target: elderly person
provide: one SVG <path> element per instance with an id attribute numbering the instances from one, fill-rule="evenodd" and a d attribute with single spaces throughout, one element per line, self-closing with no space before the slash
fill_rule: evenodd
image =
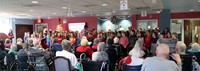
<path id="1" fill-rule="evenodd" d="M 176 46 L 176 53 L 179 54 L 185 54 L 186 52 L 186 47 L 185 43 L 181 42 L 178 42 Z"/>
<path id="2" fill-rule="evenodd" d="M 120 60 L 119 64 L 119 68 L 118 66 L 119 70 L 121 70 L 121 67 L 122 63 L 127 65 L 130 66 L 137 66 L 142 65 L 143 61 L 144 63 L 144 57 L 143 59 L 144 54 L 145 54 L 143 50 L 141 50 L 142 45 L 143 46 L 142 42 L 144 41 L 139 40 L 137 41 L 136 42 L 134 47 L 129 53 L 130 56 L 128 56 Z"/>
<path id="3" fill-rule="evenodd" d="M 84 38 L 81 40 L 81 45 L 80 46 L 76 48 L 76 52 L 88 53 L 89 57 L 91 57 L 93 52 L 93 51 L 88 45 L 88 40 Z"/>
<path id="4" fill-rule="evenodd" d="M 104 42 L 100 42 L 98 45 L 97 50 L 97 52 L 94 52 L 92 55 L 92 60 L 95 61 L 107 61 L 108 59 L 108 54 L 104 51 L 105 49 L 105 43 Z"/>
<path id="5" fill-rule="evenodd" d="M 127 55 L 126 49 L 122 47 L 124 46 L 120 44 L 119 43 L 119 39 L 120 38 L 116 37 L 112 40 L 114 41 L 113 47 L 114 45 L 117 50 L 117 52 L 118 58 L 117 56 L 118 60 L 119 60 Z"/>
<path id="6" fill-rule="evenodd" d="M 50 54 L 42 48 L 39 44 L 39 40 L 35 39 L 34 38 L 33 43 L 34 46 L 30 48 L 27 52 L 28 56 L 32 56 L 35 57 L 36 63 L 36 70 L 39 70 L 42 71 L 40 70 L 44 71 L 48 71 L 48 67 L 45 60 L 46 59 L 50 57 Z"/>
<path id="7" fill-rule="evenodd" d="M 29 64 L 27 62 L 28 58 L 27 51 L 28 51 L 30 46 L 29 45 L 28 43 L 24 43 L 23 48 L 24 49 L 20 49 L 17 54 L 18 66 L 20 69 L 28 69 Z"/>
<path id="8" fill-rule="evenodd" d="M 196 52 L 200 52 L 200 45 L 198 43 L 194 43 L 191 45 L 191 49 L 187 50 L 187 52 L 191 53 Z"/>
<path id="9" fill-rule="evenodd" d="M 13 44 L 12 46 L 11 44 L 11 48 L 8 53 L 8 54 L 13 53 L 15 56 L 17 53 L 17 45 Z"/>
<path id="10" fill-rule="evenodd" d="M 58 51 L 56 52 L 56 56 L 62 56 L 69 59 L 71 63 L 71 65 L 74 67 L 72 68 L 77 68 L 77 62 L 78 64 L 76 56 L 72 53 L 68 52 L 70 51 L 71 44 L 70 41 L 69 41 L 65 39 L 64 39 L 61 44 L 62 44 L 63 51 L 62 49 L 62 51 Z"/>
<path id="11" fill-rule="evenodd" d="M 147 58 L 145 60 L 143 63 L 141 70 L 142 71 L 181 71 L 181 59 L 179 55 L 177 54 L 173 54 L 171 55 L 173 58 L 177 63 L 177 64 L 173 61 L 171 61 L 167 59 L 169 55 L 169 46 L 165 44 L 159 44 L 156 50 L 156 56 Z"/>
<path id="12" fill-rule="evenodd" d="M 17 51 L 18 51 L 23 48 L 22 45 L 23 47 L 23 42 L 22 38 L 17 38 Z"/>
<path id="13" fill-rule="evenodd" d="M 99 39 L 95 38 L 93 42 L 92 50 L 93 49 L 95 51 L 97 51 L 97 47 L 99 42 Z"/>

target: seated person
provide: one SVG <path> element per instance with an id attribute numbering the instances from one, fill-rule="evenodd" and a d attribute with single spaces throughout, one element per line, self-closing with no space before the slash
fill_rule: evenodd
<path id="1" fill-rule="evenodd" d="M 58 51 L 56 52 L 56 56 L 62 56 L 69 59 L 71 63 L 71 65 L 74 67 L 72 68 L 77 68 L 77 64 L 78 62 L 76 56 L 72 53 L 69 52 L 70 50 L 71 45 L 69 41 L 65 39 L 64 39 L 61 44 L 62 44 L 62 45 L 63 50 L 62 51 Z"/>
<path id="2" fill-rule="evenodd" d="M 170 51 L 169 50 L 169 46 L 165 44 L 159 44 L 156 50 L 156 56 L 147 58 L 145 60 L 143 63 L 141 70 L 142 71 L 181 71 L 181 66 L 182 62 L 181 64 L 181 59 L 179 55 L 178 54 L 174 54 L 170 55 L 174 58 L 175 61 L 176 59 L 177 64 L 173 61 L 171 61 L 167 59 Z"/>
<path id="3" fill-rule="evenodd" d="M 76 48 L 76 52 L 88 53 L 88 56 L 91 57 L 93 52 L 93 50 L 88 46 L 88 42 L 87 39 L 82 39 L 81 41 L 81 45 L 80 46 Z"/>
<path id="4" fill-rule="evenodd" d="M 34 46 L 30 48 L 27 52 L 28 56 L 33 56 L 35 58 L 36 62 L 36 70 L 48 71 L 48 67 L 46 63 L 45 59 L 48 59 L 50 57 L 50 53 L 46 51 L 41 47 L 40 48 L 39 42 L 36 38 L 35 40 L 34 38 L 33 43 Z M 27 61 L 30 62 L 30 60 Z"/>
<path id="5" fill-rule="evenodd" d="M 143 59 L 144 54 L 145 54 L 143 50 L 141 50 L 141 48 L 143 45 L 142 46 L 142 41 L 138 41 L 140 40 L 136 41 L 134 48 L 129 52 L 129 54 L 131 56 L 128 56 L 120 60 L 119 64 L 119 68 L 118 66 L 119 70 L 121 70 L 121 67 L 122 63 L 130 66 L 137 66 L 142 65 L 143 61 L 144 63 L 144 57 Z"/>
<path id="6" fill-rule="evenodd" d="M 99 39 L 95 38 L 93 42 L 93 44 L 92 49 L 96 51 L 97 51 L 97 47 L 99 42 Z"/>
<path id="7" fill-rule="evenodd" d="M 105 43 L 103 42 L 101 42 L 98 44 L 97 51 L 98 52 L 94 52 L 92 55 L 92 60 L 95 61 L 108 61 L 108 54 L 104 51 L 105 49 Z"/>
<path id="8" fill-rule="evenodd" d="M 55 38 L 53 41 L 54 44 L 52 46 L 52 51 L 55 56 L 55 53 L 58 51 L 62 51 L 63 50 L 62 45 L 58 43 L 58 39 Z"/>
<path id="9" fill-rule="evenodd" d="M 11 45 L 12 45 L 11 40 L 7 38 L 5 41 L 4 45 L 6 46 L 4 47 L 10 49 Z"/>
<path id="10" fill-rule="evenodd" d="M 191 49 L 187 50 L 187 52 L 191 53 L 196 52 L 200 52 L 200 45 L 198 43 L 194 43 L 191 45 Z"/>
<path id="11" fill-rule="evenodd" d="M 17 51 L 18 51 L 24 47 L 22 47 L 23 45 L 23 40 L 20 38 L 18 38 L 17 41 Z"/>
<path id="12" fill-rule="evenodd" d="M 186 52 L 186 47 L 185 43 L 181 42 L 178 42 L 176 46 L 176 53 L 179 54 L 185 54 Z"/>
<path id="13" fill-rule="evenodd" d="M 31 47 L 35 46 L 33 44 L 33 40 L 32 39 L 28 39 L 28 45 Z"/>
<path id="14" fill-rule="evenodd" d="M 28 43 L 24 43 L 23 49 L 20 49 L 17 54 L 18 66 L 19 68 L 24 69 L 28 69 L 29 64 L 27 63 L 28 57 L 27 52 L 29 48 L 29 44 Z"/>
<path id="15" fill-rule="evenodd" d="M 17 45 L 13 44 L 12 46 L 11 44 L 11 48 L 8 53 L 8 54 L 13 53 L 15 55 L 17 55 Z"/>

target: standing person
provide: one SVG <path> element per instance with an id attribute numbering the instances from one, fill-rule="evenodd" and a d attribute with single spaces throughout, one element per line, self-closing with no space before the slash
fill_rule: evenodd
<path id="1" fill-rule="evenodd" d="M 58 33 L 57 37 L 59 45 L 60 43 L 61 45 L 61 43 L 63 39 L 61 35 L 61 33 Z"/>
<path id="2" fill-rule="evenodd" d="M 142 71 L 181 71 L 181 64 L 182 64 L 180 56 L 177 54 L 173 54 L 171 55 L 173 58 L 177 63 L 177 64 L 173 61 L 167 60 L 167 59 L 169 55 L 170 50 L 169 52 L 169 46 L 165 44 L 159 44 L 156 50 L 156 56 L 147 58 L 145 60 L 143 63 L 141 70 Z"/>
<path id="3" fill-rule="evenodd" d="M 150 30 L 148 30 L 147 29 L 146 34 L 144 38 L 144 43 L 143 44 L 146 49 L 145 52 L 145 54 L 149 54 L 149 53 L 151 46 L 151 41 L 152 39 Z"/>
<path id="4" fill-rule="evenodd" d="M 76 39 L 73 32 L 70 34 L 69 42 L 70 40 L 71 46 L 74 46 L 76 42 Z"/>
<path id="5" fill-rule="evenodd" d="M 136 41 L 137 41 L 137 37 L 134 30 L 130 31 L 130 34 L 128 38 L 129 40 L 128 49 L 127 47 L 127 52 L 128 52 L 132 49 L 133 49 L 134 46 Z"/>
<path id="6" fill-rule="evenodd" d="M 14 38 L 13 30 L 12 32 L 11 28 L 8 34 L 8 37 L 11 41 L 11 43 L 13 38 Z"/>
<path id="7" fill-rule="evenodd" d="M 166 26 L 162 33 L 162 37 L 164 38 L 168 38 L 170 37 L 166 35 L 169 33 L 170 33 L 168 26 L 167 28 Z"/>
<path id="8" fill-rule="evenodd" d="M 156 45 L 158 38 L 159 40 L 158 35 L 158 33 L 157 32 L 153 32 L 152 35 L 151 47 L 150 51 L 154 56 L 155 54 L 155 50 L 156 52 L 157 43 Z"/>
<path id="9" fill-rule="evenodd" d="M 87 36 L 88 32 L 88 27 L 87 23 L 86 23 L 83 30 L 80 32 L 81 38 L 84 36 Z"/>
<path id="10" fill-rule="evenodd" d="M 126 36 L 125 32 L 122 32 L 122 37 L 121 37 L 119 42 L 122 46 L 123 45 L 124 48 L 126 48 L 129 43 L 128 37 Z"/>

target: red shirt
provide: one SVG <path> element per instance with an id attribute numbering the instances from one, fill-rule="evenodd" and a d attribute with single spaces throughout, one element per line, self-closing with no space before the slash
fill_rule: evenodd
<path id="1" fill-rule="evenodd" d="M 12 33 L 8 33 L 8 37 L 11 39 L 15 37 L 14 36 Z"/>
<path id="2" fill-rule="evenodd" d="M 88 52 L 88 53 L 91 58 L 93 51 L 89 46 L 80 46 L 76 48 L 76 51 L 79 52 Z"/>
<path id="3" fill-rule="evenodd" d="M 152 37 L 150 36 L 145 36 L 144 41 L 144 46 L 149 49 L 151 47 L 151 43 Z"/>
<path id="4" fill-rule="evenodd" d="M 63 41 L 62 37 L 57 37 L 59 45 L 60 43 L 61 45 L 62 39 Z"/>
<path id="5" fill-rule="evenodd" d="M 47 49 L 48 47 L 49 46 L 45 44 L 47 43 L 41 43 L 42 48 Z"/>

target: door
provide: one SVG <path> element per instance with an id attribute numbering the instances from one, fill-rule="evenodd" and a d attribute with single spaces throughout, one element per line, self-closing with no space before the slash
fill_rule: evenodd
<path id="1" fill-rule="evenodd" d="M 189 20 L 184 20 L 184 30 L 185 28 L 184 35 L 184 43 L 186 44 L 187 48 L 188 46 L 192 41 L 191 35 L 192 37 L 191 30 L 191 21 Z M 189 49 L 189 48 L 188 47 L 188 49 Z"/>
<path id="2" fill-rule="evenodd" d="M 16 40 L 18 38 L 22 38 L 23 40 L 24 34 L 25 32 L 29 32 L 31 35 L 33 32 L 33 25 L 26 25 L 16 24 Z"/>

